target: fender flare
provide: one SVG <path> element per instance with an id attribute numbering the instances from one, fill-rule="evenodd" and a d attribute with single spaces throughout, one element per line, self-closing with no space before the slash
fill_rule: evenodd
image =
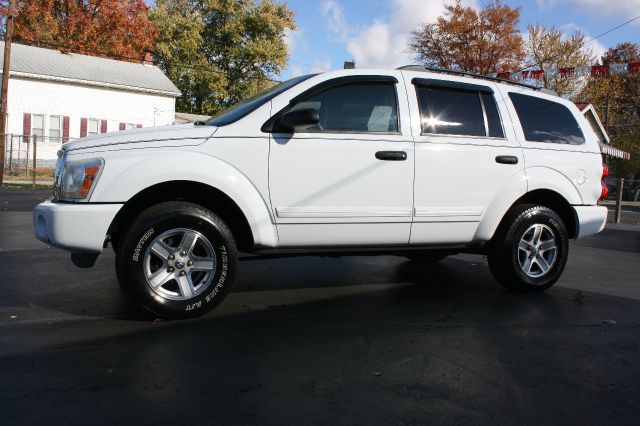
<path id="1" fill-rule="evenodd" d="M 267 202 L 249 179 L 239 170 L 230 164 L 219 158 L 196 152 L 170 150 L 165 152 L 153 150 L 153 154 L 142 151 L 137 153 L 130 152 L 116 158 L 110 158 L 112 164 L 107 164 L 91 197 L 91 202 L 124 203 L 145 189 L 155 185 L 171 181 L 190 181 L 207 185 L 222 192 L 235 202 L 244 214 L 249 224 L 255 244 L 260 246 L 273 247 L 277 246 L 277 231 Z M 143 174 L 135 169 L 145 169 Z M 175 167 L 181 163 L 184 167 Z"/>
<path id="2" fill-rule="evenodd" d="M 531 167 L 512 175 L 498 192 L 485 211 L 472 241 L 482 242 L 491 240 L 503 218 L 511 207 L 521 198 L 529 192 L 540 189 L 552 191 L 563 197 L 569 204 L 574 205 L 582 204 L 582 199 L 577 189 L 571 180 L 557 170 L 546 167 Z"/>

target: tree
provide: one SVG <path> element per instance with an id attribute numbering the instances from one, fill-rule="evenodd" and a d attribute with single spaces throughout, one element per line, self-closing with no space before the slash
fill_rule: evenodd
<path id="1" fill-rule="evenodd" d="M 445 13 L 434 23 L 423 23 L 412 34 L 409 45 L 410 50 L 416 54 L 418 60 L 429 66 L 486 74 L 493 72 L 508 71 L 519 67 L 524 57 L 523 42 L 519 29 L 520 7 L 514 8 L 502 4 L 500 0 L 494 0 L 488 4 L 479 12 L 470 7 L 465 7 L 457 0 L 455 4 L 445 6 Z"/>
<path id="2" fill-rule="evenodd" d="M 618 75 L 607 77 L 591 78 L 575 100 L 592 103 L 603 121 L 606 115 L 608 119 L 607 131 L 614 146 L 630 153 L 632 160 L 625 160 L 617 159 L 612 162 L 613 170 L 619 177 L 631 177 L 640 178 L 640 75 L 636 74 L 629 75 Z"/>
<path id="3" fill-rule="evenodd" d="M 148 18 L 147 13 L 148 9 L 143 0 L 20 0 L 17 6 L 17 14 L 15 22 L 15 35 L 16 41 L 32 45 L 59 49 L 76 53 L 119 58 L 125 57 L 135 60 L 144 58 L 146 51 L 151 51 L 157 34 L 155 26 Z"/>
<path id="4" fill-rule="evenodd" d="M 526 46 L 526 51 L 529 63 L 533 69 L 541 69 L 545 71 L 542 81 L 544 87 L 555 91 L 562 96 L 571 96 L 576 94 L 585 82 L 575 78 L 560 78 L 558 71 L 560 68 L 591 65 L 596 61 L 596 56 L 591 49 L 585 47 L 585 35 L 579 31 L 567 36 L 561 31 L 553 27 L 545 27 L 540 25 L 528 26 L 529 37 Z"/>
<path id="5" fill-rule="evenodd" d="M 279 76 L 286 63 L 288 55 L 284 35 L 286 29 L 294 29 L 293 12 L 275 0 L 156 0 L 156 6 L 149 16 L 158 27 L 160 35 L 155 50 L 155 60 L 184 94 L 177 101 L 178 109 L 208 114 L 214 114 L 271 85 L 272 76 Z"/>
<path id="6" fill-rule="evenodd" d="M 617 63 L 621 63 L 640 62 L 640 44 L 629 42 L 623 42 L 607 50 L 601 59 L 603 65 L 607 65 Z"/>

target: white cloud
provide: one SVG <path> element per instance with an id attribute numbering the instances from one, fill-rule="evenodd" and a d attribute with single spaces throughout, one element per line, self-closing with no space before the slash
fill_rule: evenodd
<path id="1" fill-rule="evenodd" d="M 291 77 L 296 77 L 305 74 L 315 73 L 329 71 L 332 69 L 332 64 L 331 60 L 327 57 L 320 58 L 322 59 L 317 59 L 311 63 L 303 63 L 292 59 L 289 68 L 288 68 L 291 74 Z"/>
<path id="2" fill-rule="evenodd" d="M 601 43 L 597 40 L 593 40 L 589 33 L 574 23 L 571 23 L 563 25 L 558 28 L 566 35 L 564 36 L 569 36 L 575 32 L 580 31 L 585 37 L 585 41 L 589 41 L 584 45 L 585 49 L 591 49 L 596 56 L 598 63 L 602 56 L 608 49 Z M 592 64 L 583 64 L 586 65 L 594 65 Z"/>
<path id="3" fill-rule="evenodd" d="M 640 0 L 568 0 L 575 10 L 581 13 L 586 13 L 597 17 L 608 16 L 622 16 L 630 18 L 638 16 L 638 11 L 640 11 Z M 551 10 L 558 4 L 558 0 L 536 0 L 538 7 L 542 10 Z M 640 24 L 637 20 L 635 24 Z"/>
<path id="4" fill-rule="evenodd" d="M 557 3 L 557 0 L 536 0 L 536 2 L 538 6 L 541 10 L 550 9 L 554 8 Z"/>
<path id="5" fill-rule="evenodd" d="M 637 16 L 640 9 L 640 0 L 571 0 L 572 2 L 579 11 L 587 12 L 599 17 L 603 16 L 625 16 L 630 18 Z"/>
<path id="6" fill-rule="evenodd" d="M 306 40 L 304 36 L 303 29 L 299 27 L 295 30 L 285 29 L 284 40 L 287 45 L 288 49 L 288 54 L 290 58 L 297 54 L 303 52 L 307 52 L 307 44 Z"/>
<path id="7" fill-rule="evenodd" d="M 340 6 L 333 0 L 325 0 L 322 4 L 323 15 L 327 18 L 327 25 L 330 31 L 341 41 L 345 41 L 347 51 L 351 54 L 358 67 L 394 68 L 414 62 L 407 46 L 412 31 L 416 29 L 421 22 L 434 22 L 445 10 L 445 3 L 452 3 L 453 0 L 390 0 L 389 8 L 392 13 L 387 17 L 383 17 L 368 25 L 354 27 L 349 25 Z M 478 8 L 478 0 L 463 0 L 462 5 Z"/>
<path id="8" fill-rule="evenodd" d="M 323 0 L 320 4 L 321 14 L 327 19 L 327 26 L 330 32 L 333 33 L 337 41 L 345 41 L 348 37 L 350 32 L 350 28 L 345 18 L 344 13 L 340 5 L 333 0 Z"/>

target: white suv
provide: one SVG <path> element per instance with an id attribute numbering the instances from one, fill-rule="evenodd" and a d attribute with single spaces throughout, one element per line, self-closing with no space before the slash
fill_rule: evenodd
<path id="1" fill-rule="evenodd" d="M 466 252 L 487 254 L 491 271 L 499 282 L 512 289 L 539 291 L 552 286 L 566 266 L 570 238 L 581 238 L 603 230 L 608 210 L 596 204 L 602 196 L 603 165 L 597 138 L 590 126 L 571 102 L 540 90 L 500 80 L 407 66 L 398 70 L 344 70 L 292 78 L 204 123 L 110 133 L 65 144 L 59 155 L 54 198 L 37 206 L 33 216 L 38 239 L 71 252 L 74 264 L 88 268 L 110 241 L 116 253 L 116 270 L 119 281 L 143 306 L 161 316 L 174 318 L 200 315 L 218 305 L 232 287 L 239 251 L 255 254 L 396 254 L 423 261 L 437 261 L 452 253 Z"/>

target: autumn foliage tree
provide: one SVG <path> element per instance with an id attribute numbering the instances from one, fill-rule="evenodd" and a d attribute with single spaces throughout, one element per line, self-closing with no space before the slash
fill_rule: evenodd
<path id="1" fill-rule="evenodd" d="M 147 17 L 148 9 L 143 0 L 20 0 L 17 4 L 17 12 L 15 22 L 15 40 L 22 43 L 99 56 L 139 59 L 143 58 L 146 51 L 152 51 L 157 34 L 157 28 Z M 6 0 L 2 5 L 6 12 Z"/>
<path id="2" fill-rule="evenodd" d="M 622 42 L 613 47 L 609 48 L 601 58 L 602 64 L 607 65 L 617 63 L 623 63 L 640 62 L 640 44 L 629 42 Z"/>
<path id="3" fill-rule="evenodd" d="M 412 34 L 409 44 L 410 50 L 414 52 L 418 60 L 428 66 L 485 74 L 494 72 L 509 71 L 519 67 L 524 59 L 523 41 L 519 31 L 520 8 L 513 8 L 497 0 L 492 1 L 479 11 L 470 7 L 465 7 L 457 0 L 455 4 L 445 6 L 445 13 L 433 23 L 423 23 Z"/>
<path id="4" fill-rule="evenodd" d="M 541 81 L 544 87 L 555 91 L 562 96 L 574 96 L 585 83 L 577 79 L 561 79 L 558 70 L 565 67 L 585 66 L 595 64 L 597 57 L 585 43 L 585 36 L 582 32 L 577 31 L 570 35 L 565 34 L 555 27 L 546 27 L 539 25 L 533 25 L 528 27 L 529 38 L 526 44 L 527 62 L 534 69 L 541 69 L 545 71 Z"/>
<path id="5" fill-rule="evenodd" d="M 576 101 L 592 103 L 603 120 L 607 117 L 607 130 L 613 145 L 632 154 L 630 160 L 614 160 L 612 164 L 615 173 L 620 177 L 640 179 L 640 74 L 630 74 L 614 75 L 606 77 L 591 78 L 575 98 Z M 633 43 L 625 42 L 611 48 L 603 55 L 602 60 L 605 64 L 634 62 L 640 59 L 640 45 Z"/>

